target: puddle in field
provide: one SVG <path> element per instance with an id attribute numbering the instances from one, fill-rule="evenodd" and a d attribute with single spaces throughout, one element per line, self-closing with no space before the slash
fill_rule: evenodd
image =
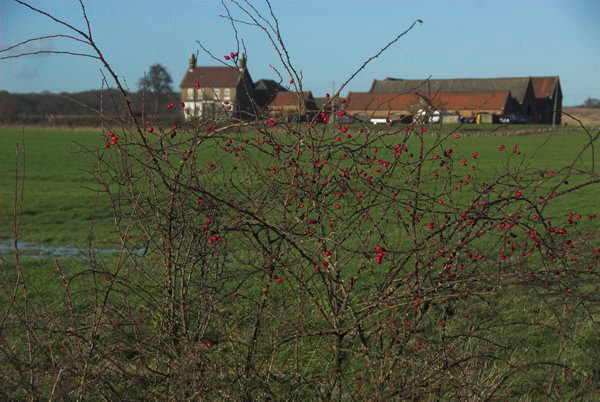
<path id="1" fill-rule="evenodd" d="M 90 252 L 98 254 L 116 254 L 127 250 L 116 249 L 82 248 L 63 246 L 59 246 L 35 243 L 22 242 L 18 242 L 17 246 L 21 257 L 43 258 L 52 257 L 83 257 L 89 255 Z M 8 241 L 0 242 L 0 255 L 12 254 L 12 242 Z M 133 253 L 139 255 L 144 253 L 145 249 L 138 249 L 130 251 Z"/>

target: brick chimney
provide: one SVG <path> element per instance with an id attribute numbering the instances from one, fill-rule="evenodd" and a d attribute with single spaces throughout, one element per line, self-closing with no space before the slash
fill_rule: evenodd
<path id="1" fill-rule="evenodd" d="M 247 62 L 246 57 L 244 53 L 241 53 L 240 57 L 238 62 L 239 68 L 240 73 L 244 73 L 246 69 L 246 64 Z"/>
<path id="2" fill-rule="evenodd" d="M 189 57 L 189 71 L 192 72 L 195 70 L 196 66 L 196 55 L 192 53 Z"/>

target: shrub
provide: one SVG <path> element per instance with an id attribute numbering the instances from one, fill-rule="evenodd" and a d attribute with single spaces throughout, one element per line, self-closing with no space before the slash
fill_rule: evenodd
<path id="1" fill-rule="evenodd" d="M 84 399 L 373 399 L 478 400 L 520 396 L 524 398 L 589 397 L 598 389 L 598 259 L 597 238 L 586 228 L 596 215 L 563 214 L 554 204 L 600 182 L 589 155 L 599 135 L 591 136 L 573 163 L 553 170 L 534 167 L 533 158 L 516 145 L 467 153 L 461 146 L 461 131 L 420 124 L 393 125 L 378 131 L 363 123 L 336 125 L 334 116 L 323 111 L 309 123 L 280 123 L 257 111 L 255 121 L 206 121 L 196 118 L 178 127 L 139 121 L 132 112 L 129 121 L 112 127 L 105 145 L 89 151 L 97 157 L 96 177 L 113 204 L 115 229 L 122 241 L 122 253 L 111 259 L 90 258 L 84 271 L 66 272 L 57 261 L 57 278 L 65 287 L 60 305 L 38 305 L 31 301 L 17 254 L 14 283 L 2 288 L 10 301 L 1 319 L 2 337 L 3 393 L 8 397 Z M 281 55 L 287 54 L 275 27 L 262 24 Z M 493 152 L 502 153 L 502 163 L 494 168 L 479 165 Z M 284 55 L 282 62 L 301 92 L 301 80 Z M 120 87 L 117 75 L 104 65 Z M 259 22 L 258 11 L 247 10 Z M 77 33 L 93 44 L 85 31 Z"/>

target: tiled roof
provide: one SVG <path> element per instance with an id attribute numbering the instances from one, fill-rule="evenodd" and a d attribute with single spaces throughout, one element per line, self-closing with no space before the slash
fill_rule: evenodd
<path id="1" fill-rule="evenodd" d="M 374 80 L 370 92 L 375 93 L 412 93 L 416 92 L 423 93 L 450 92 L 479 92 L 502 91 L 510 91 L 512 95 L 519 103 L 523 103 L 527 90 L 530 81 L 530 77 L 517 77 L 515 78 L 497 78 L 475 79 L 470 78 L 462 79 L 439 79 L 417 80 L 408 80 L 391 78 L 387 78 L 383 80 Z"/>
<path id="2" fill-rule="evenodd" d="M 316 97 L 315 100 L 316 105 L 320 110 L 330 99 L 331 98 L 324 97 Z"/>
<path id="3" fill-rule="evenodd" d="M 396 94 L 398 93 L 372 93 L 350 92 L 347 98 L 347 111 L 376 111 L 374 110 L 382 111 L 391 110 L 389 111 L 408 110 L 413 105 L 417 103 L 420 98 L 416 94 L 412 93 Z"/>
<path id="4" fill-rule="evenodd" d="M 262 79 L 254 83 L 254 101 L 259 108 L 264 108 L 276 95 L 278 91 L 286 92 L 288 90 L 275 81 L 267 79 Z"/>
<path id="5" fill-rule="evenodd" d="M 469 110 L 492 109 L 504 109 L 510 95 L 510 91 L 490 91 L 486 92 L 441 92 L 425 98 L 435 107 L 440 110 Z"/>
<path id="6" fill-rule="evenodd" d="M 282 86 L 277 82 L 273 80 L 267 79 L 260 79 L 260 80 L 254 83 L 255 89 L 260 90 L 266 90 L 272 92 L 272 93 L 281 91 L 282 92 L 286 92 L 287 90 L 286 88 Z"/>
<path id="7" fill-rule="evenodd" d="M 505 106 L 510 95 L 510 91 L 487 91 L 485 92 L 443 92 L 428 94 L 430 93 L 406 93 L 402 94 L 382 93 L 363 93 L 351 92 L 348 97 L 348 103 L 347 110 L 351 112 L 366 111 L 408 111 L 415 105 L 422 103 L 427 103 L 440 110 L 467 110 L 490 109 L 503 109 Z"/>
<path id="8" fill-rule="evenodd" d="M 238 68 L 234 67 L 216 66 L 210 66 L 206 67 L 195 67 L 193 71 L 188 69 L 180 85 L 180 88 L 193 88 L 197 81 L 202 88 L 228 88 L 235 87 L 237 84 L 241 74 Z"/>
<path id="9" fill-rule="evenodd" d="M 298 94 L 293 92 L 277 92 L 273 98 L 268 104 L 269 108 L 270 107 L 297 106 L 298 102 Z M 310 91 L 304 93 L 305 100 L 308 100 L 312 98 L 312 95 Z"/>
<path id="10" fill-rule="evenodd" d="M 531 78 L 535 96 L 537 98 L 551 98 L 553 95 L 556 86 L 558 82 L 558 76 L 551 77 L 533 77 Z"/>
<path id="11" fill-rule="evenodd" d="M 343 106 L 345 105 L 341 102 L 342 98 L 333 96 L 328 96 L 330 97 L 318 97 L 314 98 L 316 107 L 321 110 L 323 107 L 327 107 L 328 109 L 333 108 L 337 109 L 341 107 L 339 106 Z"/>

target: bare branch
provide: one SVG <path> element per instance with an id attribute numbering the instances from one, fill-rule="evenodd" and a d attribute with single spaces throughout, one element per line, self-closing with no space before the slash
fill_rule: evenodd
<path id="1" fill-rule="evenodd" d="M 76 56 L 87 57 L 96 59 L 100 60 L 100 57 L 94 55 L 67 51 L 35 51 L 33 52 L 27 52 L 9 56 L 0 57 L 0 61 L 1 60 L 16 58 L 27 56 L 43 54 L 60 54 Z"/>
<path id="2" fill-rule="evenodd" d="M 369 63 L 377 58 L 389 48 L 398 41 L 415 27 L 417 23 L 421 24 L 424 22 L 420 19 L 417 19 L 404 31 L 398 35 L 372 56 L 367 59 L 341 86 L 337 93 L 338 94 L 366 67 Z"/>
<path id="3" fill-rule="evenodd" d="M 89 45 L 89 41 L 82 40 L 73 36 L 61 34 L 57 34 L 55 35 L 51 35 L 38 37 L 29 39 L 18 43 L 7 48 L 3 49 L 0 50 L 0 53 L 8 51 L 28 43 L 40 40 L 54 38 L 66 38 L 70 39 Z"/>

